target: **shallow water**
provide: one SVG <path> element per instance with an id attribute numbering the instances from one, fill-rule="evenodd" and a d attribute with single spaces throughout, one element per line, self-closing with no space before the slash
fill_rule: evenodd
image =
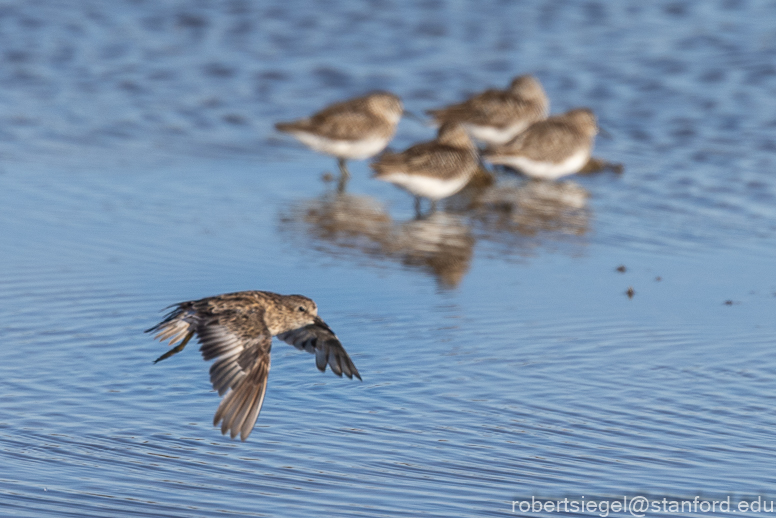
<path id="1" fill-rule="evenodd" d="M 0 404 L 0 514 L 10 516 L 511 516 L 511 501 L 535 495 L 550 499 L 636 496 L 679 498 L 774 498 L 774 397 L 776 182 L 773 98 L 776 94 L 776 5 L 761 2 L 654 3 L 492 2 L 324 2 L 313 12 L 305 2 L 119 4 L 11 2 L 0 5 L 0 325 L 4 395 Z M 414 222 L 410 196 L 369 178 L 367 163 L 352 162 L 353 181 L 343 197 L 320 178 L 337 165 L 274 133 L 272 123 L 305 115 L 327 103 L 378 87 L 394 91 L 417 113 L 526 72 L 537 74 L 557 111 L 580 105 L 593 107 L 612 139 L 598 138 L 596 156 L 625 165 L 624 175 L 604 171 L 547 187 L 499 174 L 495 185 L 461 193 L 432 218 Z M 245 444 L 225 438 L 210 423 L 218 401 L 195 349 L 153 366 L 164 348 L 144 333 L 171 303 L 247 288 L 310 295 L 341 339 L 365 380 L 361 383 L 317 372 L 309 355 L 276 343 L 268 393 L 256 430 Z M 405 119 L 392 146 L 399 148 L 432 136 L 432 129 Z"/>

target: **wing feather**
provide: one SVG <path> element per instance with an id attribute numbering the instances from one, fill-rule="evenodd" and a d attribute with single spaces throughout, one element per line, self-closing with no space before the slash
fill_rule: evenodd
<path id="1" fill-rule="evenodd" d="M 357 140 L 372 135 L 383 135 L 392 131 L 392 125 L 386 120 L 375 115 L 367 109 L 367 100 L 363 98 L 356 98 L 334 104 L 318 112 L 310 117 L 287 123 L 279 123 L 275 125 L 278 130 L 292 133 L 296 131 L 306 132 L 330 139 L 337 140 Z"/>
<path id="2" fill-rule="evenodd" d="M 417 144 L 400 153 L 392 153 L 383 155 L 379 160 L 370 165 L 376 172 L 376 177 L 387 176 L 397 172 L 443 179 L 454 177 L 460 174 L 462 169 L 476 169 L 478 162 L 473 153 L 463 150 L 440 144 L 436 141 Z"/>
<path id="3" fill-rule="evenodd" d="M 214 425 L 221 423 L 222 434 L 229 431 L 232 438 L 239 434 L 244 441 L 254 426 L 264 399 L 270 362 L 271 336 L 264 322 L 264 309 L 251 298 L 250 292 L 231 294 L 178 304 L 161 323 L 148 330 L 157 333 L 157 338 L 170 341 L 170 346 L 180 341 L 182 345 L 166 354 L 179 352 L 189 335 L 195 332 L 201 345 L 200 350 L 205 360 L 215 360 L 210 369 L 210 379 L 213 387 L 223 398 L 214 417 Z"/>
<path id="4" fill-rule="evenodd" d="M 314 323 L 288 332 L 279 334 L 278 338 L 292 345 L 301 350 L 305 350 L 309 352 L 315 352 L 316 366 L 320 371 L 325 371 L 327 363 L 337 376 L 344 374 L 349 378 L 355 377 L 361 380 L 361 376 L 339 340 L 331 330 L 318 323 Z"/>
<path id="5" fill-rule="evenodd" d="M 221 421 L 221 430 L 223 435 L 229 430 L 231 439 L 239 435 L 244 442 L 251 432 L 259 415 L 266 391 L 270 362 L 269 352 L 260 358 L 253 366 L 249 373 L 245 375 L 233 390 L 223 399 L 214 416 L 213 422 L 216 427 Z"/>
<path id="6" fill-rule="evenodd" d="M 559 161 L 587 142 L 580 139 L 577 131 L 568 124 L 562 121 L 548 119 L 534 124 L 527 130 L 502 146 L 495 146 L 490 154 L 516 154 L 537 161 Z"/>
<path id="7" fill-rule="evenodd" d="M 544 107 L 536 101 L 523 99 L 508 91 L 488 90 L 463 102 L 426 112 L 440 122 L 458 122 L 505 127 L 511 125 L 517 120 L 525 119 L 529 122 L 541 120 L 544 116 Z"/>

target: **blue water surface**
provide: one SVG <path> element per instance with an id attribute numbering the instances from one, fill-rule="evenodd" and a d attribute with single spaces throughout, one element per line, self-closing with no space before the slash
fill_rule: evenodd
<path id="1" fill-rule="evenodd" d="M 776 3 L 751 1 L 665 2 L 286 1 L 280 2 L 6 2 L 0 5 L 0 332 L 0 516 L 369 516 L 508 516 L 514 500 L 645 496 L 656 499 L 774 499 L 776 334 Z M 591 106 L 612 138 L 597 140 L 595 155 L 624 165 L 623 175 L 607 171 L 541 187 L 500 171 L 493 186 L 456 196 L 432 217 L 415 222 L 409 195 L 369 178 L 368 163 L 353 162 L 347 195 L 322 180 L 337 164 L 274 132 L 273 122 L 304 116 L 326 104 L 377 88 L 395 91 L 414 113 L 452 102 L 487 87 L 502 87 L 522 72 L 535 74 L 544 84 L 556 113 L 577 106 Z M 364 382 L 318 373 L 311 356 L 276 342 L 268 394 L 255 430 L 246 443 L 222 437 L 211 421 L 218 402 L 196 347 L 154 366 L 164 347 L 144 333 L 175 302 L 246 289 L 306 294 L 314 300 L 349 352 Z M 405 118 L 392 145 L 398 149 L 433 136 L 433 129 Z"/>

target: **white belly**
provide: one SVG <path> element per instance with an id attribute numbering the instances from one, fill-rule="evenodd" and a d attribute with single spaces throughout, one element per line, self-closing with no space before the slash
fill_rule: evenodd
<path id="1" fill-rule="evenodd" d="M 549 180 L 554 180 L 572 174 L 576 173 L 586 165 L 590 158 L 590 149 L 582 149 L 560 162 L 535 161 L 522 156 L 512 155 L 504 155 L 488 157 L 486 159 L 492 163 L 506 165 L 520 171 L 530 177 Z"/>
<path id="2" fill-rule="evenodd" d="M 450 179 L 443 179 L 417 175 L 412 175 L 401 172 L 396 172 L 380 176 L 376 179 L 392 183 L 405 189 L 416 196 L 421 196 L 433 200 L 437 200 L 445 198 L 454 194 L 459 191 L 468 183 L 470 175 L 461 175 L 458 177 Z"/>
<path id="3" fill-rule="evenodd" d="M 492 126 L 484 126 L 468 123 L 464 124 L 465 130 L 469 133 L 472 138 L 492 146 L 505 144 L 511 140 L 517 135 L 525 130 L 530 125 L 525 122 L 518 122 L 510 126 L 503 128 L 499 128 Z"/>
<path id="4" fill-rule="evenodd" d="M 355 141 L 330 139 L 310 133 L 298 131 L 291 133 L 300 141 L 314 150 L 326 154 L 347 159 L 364 159 L 372 157 L 382 151 L 387 145 L 391 138 L 377 137 L 367 138 Z"/>

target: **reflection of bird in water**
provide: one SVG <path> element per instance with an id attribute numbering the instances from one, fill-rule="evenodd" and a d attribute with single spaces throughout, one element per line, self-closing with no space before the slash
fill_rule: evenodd
<path id="1" fill-rule="evenodd" d="M 415 196 L 416 215 L 420 215 L 420 196 L 430 199 L 432 204 L 431 211 L 435 210 L 437 201 L 452 195 L 461 190 L 468 182 L 479 166 L 475 147 L 461 125 L 456 123 L 448 123 L 439 128 L 437 140 L 417 144 L 400 153 L 386 153 L 370 166 L 376 171 L 374 177 L 379 180 L 389 182 L 403 188 Z"/>
<path id="2" fill-rule="evenodd" d="M 575 236 L 587 233 L 589 225 L 589 213 L 586 207 L 589 194 L 584 188 L 573 182 L 569 181 L 555 183 L 531 180 L 519 185 L 494 187 L 481 195 L 477 200 L 477 206 L 474 210 L 474 217 L 480 221 L 486 233 L 497 232 L 505 232 L 527 236 L 534 236 L 542 232 Z"/>
<path id="3" fill-rule="evenodd" d="M 434 274 L 442 286 L 456 286 L 468 269 L 473 251 L 474 241 L 470 228 L 460 217 L 440 212 L 401 224 L 394 224 L 385 210 L 372 198 L 347 194 L 337 194 L 307 201 L 295 207 L 281 218 L 281 231 L 297 233 L 313 240 L 311 244 L 306 242 L 302 245 L 334 256 L 355 252 L 362 257 L 393 260 L 412 267 L 419 267 Z"/>
<path id="4" fill-rule="evenodd" d="M 315 354 L 317 368 L 323 372 L 328 364 L 335 375 L 362 378 L 334 333 L 318 315 L 317 305 L 311 299 L 298 295 L 285 296 L 263 291 L 247 291 L 221 295 L 177 304 L 164 320 L 146 332 L 157 332 L 156 338 L 177 346 L 158 358 L 157 362 L 180 352 L 196 333 L 201 345 L 200 350 L 205 360 L 216 360 L 210 368 L 210 380 L 215 390 L 224 397 L 214 416 L 214 426 L 220 422 L 223 435 L 229 430 L 232 438 L 239 434 L 245 441 L 254 427 L 264 400 L 270 366 L 271 337 L 275 336 L 300 349 Z"/>
<path id="5" fill-rule="evenodd" d="M 491 147 L 483 153 L 484 159 L 494 164 L 506 165 L 520 171 L 530 177 L 541 179 L 552 180 L 578 172 L 588 163 L 592 152 L 594 138 L 598 131 L 596 120 L 591 110 L 583 108 L 572 110 L 562 115 L 554 116 L 531 125 L 527 130 L 504 145 Z"/>
<path id="6" fill-rule="evenodd" d="M 426 112 L 440 124 L 451 122 L 460 122 L 472 137 L 489 145 L 498 145 L 506 143 L 534 123 L 546 118 L 549 110 L 549 101 L 539 81 L 530 75 L 525 75 L 514 78 L 508 90 L 489 89 L 461 103 Z"/>
<path id="7" fill-rule="evenodd" d="M 384 250 L 387 255 L 397 257 L 406 265 L 417 266 L 430 270 L 444 287 L 456 287 L 469 269 L 475 241 L 469 226 L 458 216 L 442 212 L 436 212 L 427 217 L 410 221 L 395 227 L 390 238 L 384 242 Z"/>
<path id="8" fill-rule="evenodd" d="M 393 137 L 403 111 L 402 101 L 395 95 L 387 92 L 374 92 L 365 96 L 348 100 L 331 105 L 308 118 L 290 122 L 281 122 L 276 124 L 276 129 L 289 133 L 312 149 L 338 158 L 343 186 L 349 175 L 346 165 L 346 159 L 364 159 L 372 157 L 382 151 Z"/>
<path id="9" fill-rule="evenodd" d="M 320 198 L 312 199 L 294 208 L 294 212 L 285 220 L 292 223 L 304 223 L 306 232 L 313 238 L 343 248 L 358 249 L 367 253 L 380 250 L 382 241 L 391 231 L 392 223 L 389 215 L 379 202 L 369 197 L 343 193 L 329 193 Z"/>

